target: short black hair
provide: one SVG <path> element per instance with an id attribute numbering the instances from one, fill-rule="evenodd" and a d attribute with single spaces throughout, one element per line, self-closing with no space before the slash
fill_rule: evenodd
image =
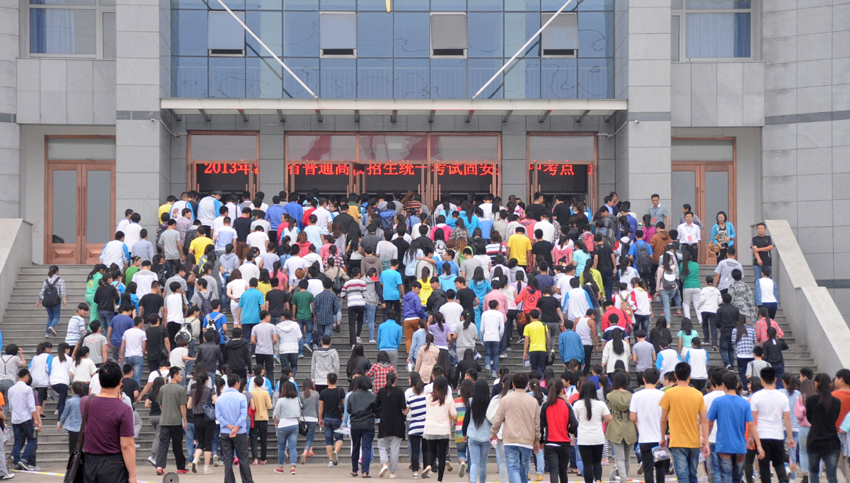
<path id="1" fill-rule="evenodd" d="M 98 372 L 99 381 L 102 388 L 107 389 L 118 387 L 123 378 L 123 372 L 117 363 L 110 361 L 106 361 L 101 367 Z"/>
<path id="2" fill-rule="evenodd" d="M 674 372 L 675 372 L 675 376 L 678 381 L 687 381 L 691 374 L 691 368 L 689 364 L 685 362 L 680 362 L 676 364 Z"/>
<path id="3" fill-rule="evenodd" d="M 774 384 L 776 381 L 776 369 L 770 366 L 768 366 L 761 369 L 760 373 L 760 377 L 765 384 Z"/>
<path id="4" fill-rule="evenodd" d="M 660 376 L 659 371 L 655 368 L 651 367 L 646 369 L 642 372 L 642 377 L 646 383 L 652 385 L 657 384 Z"/>

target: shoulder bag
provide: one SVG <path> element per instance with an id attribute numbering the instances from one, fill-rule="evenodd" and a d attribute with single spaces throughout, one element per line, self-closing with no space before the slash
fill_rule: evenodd
<path id="1" fill-rule="evenodd" d="M 84 454 L 81 447 L 84 439 L 84 434 L 86 426 L 87 416 L 91 402 L 95 396 L 89 396 L 82 417 L 82 423 L 75 448 L 69 458 L 67 465 L 63 483 L 83 483 Z"/>
<path id="2" fill-rule="evenodd" d="M 298 421 L 298 431 L 301 436 L 306 436 L 308 432 L 308 427 L 306 423 L 303 418 L 303 405 L 299 399 L 299 403 L 300 413 Z"/>

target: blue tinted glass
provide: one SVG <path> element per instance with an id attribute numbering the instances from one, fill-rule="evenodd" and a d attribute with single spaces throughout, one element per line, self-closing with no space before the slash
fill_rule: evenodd
<path id="1" fill-rule="evenodd" d="M 315 0 L 284 0 L 284 10 L 318 10 L 318 2 Z"/>
<path id="2" fill-rule="evenodd" d="M 396 59 L 394 62 L 394 98 L 399 99 L 425 99 L 430 98 L 429 85 L 429 65 L 430 61 L 426 59 Z"/>
<path id="3" fill-rule="evenodd" d="M 581 11 L 614 11 L 614 0 L 584 0 L 583 2 L 579 3 L 578 10 Z"/>
<path id="4" fill-rule="evenodd" d="M 245 62 L 245 58 L 209 58 L 209 97 L 214 98 L 245 98 L 245 93 L 246 79 Z"/>
<path id="5" fill-rule="evenodd" d="M 614 88 L 613 59 L 578 59 L 578 98 L 583 99 L 610 99 L 614 97 L 613 92 Z"/>
<path id="6" fill-rule="evenodd" d="M 546 12 L 553 12 L 557 11 L 562 7 L 566 0 L 541 0 L 541 11 Z M 574 0 L 564 11 L 574 11 L 578 2 Z"/>
<path id="7" fill-rule="evenodd" d="M 385 0 L 357 0 L 357 10 L 380 11 L 384 11 L 386 14 L 386 4 Z M 401 0 L 399 1 L 405 1 Z"/>
<path id="8" fill-rule="evenodd" d="M 246 9 L 251 10 L 267 10 L 278 11 L 278 12 L 282 10 L 282 0 L 246 0 Z"/>
<path id="9" fill-rule="evenodd" d="M 540 97 L 540 59 L 517 60 L 506 69 L 504 76 L 505 87 L 504 88 L 504 97 L 511 99 L 536 99 Z"/>
<path id="10" fill-rule="evenodd" d="M 352 99 L 356 97 L 356 63 L 355 59 L 323 59 L 321 62 L 321 81 L 322 98 L 329 98 Z"/>
<path id="11" fill-rule="evenodd" d="M 260 11 L 248 11 L 246 22 L 249 28 L 278 56 L 283 56 L 282 37 L 282 12 Z M 252 36 L 245 34 L 247 46 L 246 55 L 251 56 L 269 57 L 271 56 Z"/>
<path id="12" fill-rule="evenodd" d="M 503 21 L 501 13 L 468 13 L 468 57 L 502 57 L 502 46 L 503 42 L 502 35 L 502 29 Z"/>
<path id="13" fill-rule="evenodd" d="M 504 56 L 513 56 L 540 27 L 540 13 L 505 13 L 505 41 Z M 540 42 L 539 37 L 520 55 L 527 57 L 539 57 L 540 53 Z"/>
<path id="14" fill-rule="evenodd" d="M 591 57 L 612 57 L 614 45 L 613 38 L 614 20 L 613 22 L 614 12 L 583 12 L 578 14 L 579 42 L 579 47 L 578 56 L 586 58 Z"/>
<path id="15" fill-rule="evenodd" d="M 247 68 L 246 98 L 282 98 L 283 75 L 289 75 L 284 73 L 282 66 L 273 58 L 250 58 L 246 60 Z"/>
<path id="16" fill-rule="evenodd" d="M 392 9 L 394 11 L 428 11 L 430 7 L 429 0 L 393 0 Z"/>
<path id="17" fill-rule="evenodd" d="M 207 97 L 208 88 L 207 73 L 207 57 L 172 57 L 172 92 L 176 97 L 191 98 L 203 98 Z"/>
<path id="18" fill-rule="evenodd" d="M 468 62 L 468 88 L 467 97 L 471 98 L 499 69 L 503 63 L 503 59 L 470 59 Z M 499 75 L 477 98 L 484 99 L 500 99 L 504 97 L 503 75 Z"/>
<path id="19" fill-rule="evenodd" d="M 95 33 L 97 12 L 93 9 L 53 9 L 31 8 L 30 13 L 30 51 L 34 53 L 67 54 L 84 54 L 95 55 L 97 48 Z"/>
<path id="20" fill-rule="evenodd" d="M 311 57 L 318 57 L 319 53 L 319 16 L 318 12 L 287 12 L 284 16 L 284 52 L 286 56 Z"/>
<path id="21" fill-rule="evenodd" d="M 540 11 L 540 0 L 504 0 L 505 11 Z"/>
<path id="22" fill-rule="evenodd" d="M 361 99 L 389 99 L 393 98 L 393 68 L 391 59 L 368 59 L 368 60 L 357 60 L 357 97 Z"/>
<path id="23" fill-rule="evenodd" d="M 321 0 L 321 10 L 326 10 L 330 11 L 335 10 L 354 11 L 356 7 L 356 0 Z"/>
<path id="24" fill-rule="evenodd" d="M 542 59 L 541 64 L 541 98 L 568 99 L 573 99 L 577 97 L 577 76 L 576 59 Z"/>
<path id="25" fill-rule="evenodd" d="M 468 0 L 468 11 L 502 11 L 503 7 L 502 0 Z"/>
<path id="26" fill-rule="evenodd" d="M 431 12 L 450 11 L 467 11 L 466 0 L 431 0 Z"/>
<path id="27" fill-rule="evenodd" d="M 204 56 L 208 55 L 207 44 L 207 11 L 193 10 L 180 10 L 178 11 L 172 11 L 171 23 L 172 35 L 172 55 L 187 55 Z"/>
<path id="28" fill-rule="evenodd" d="M 362 12 L 357 14 L 357 33 L 358 37 L 357 46 L 357 53 L 358 57 L 393 57 L 393 35 L 392 31 L 393 19 L 393 14 L 370 12 Z"/>
<path id="29" fill-rule="evenodd" d="M 197 9 L 208 10 L 207 4 L 202 0 L 172 0 L 171 2 L 172 8 L 181 9 Z"/>
<path id="30" fill-rule="evenodd" d="M 284 61 L 297 77 L 303 82 L 318 96 L 320 95 L 319 80 L 319 63 L 318 59 L 286 58 Z M 284 98 L 311 98 L 308 92 L 288 73 L 284 73 Z"/>
<path id="31" fill-rule="evenodd" d="M 223 0 L 226 5 L 232 10 L 245 10 L 245 0 Z M 217 0 L 208 1 L 209 9 L 214 10 L 224 10 L 224 8 L 219 4 Z"/>
<path id="32" fill-rule="evenodd" d="M 395 13 L 394 30 L 394 51 L 395 57 L 429 57 L 430 43 L 430 15 L 427 13 Z"/>
<path id="33" fill-rule="evenodd" d="M 431 98 L 440 99 L 457 99 L 466 97 L 466 59 L 432 59 L 431 64 Z"/>

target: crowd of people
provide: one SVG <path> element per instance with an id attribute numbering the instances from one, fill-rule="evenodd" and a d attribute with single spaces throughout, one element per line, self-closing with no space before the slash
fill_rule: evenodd
<path id="1" fill-rule="evenodd" d="M 612 476 L 627 479 L 631 450 L 642 461 L 641 472 L 661 483 L 671 460 L 679 478 L 696 482 L 698 454 L 712 455 L 707 469 L 718 483 L 741 479 L 737 471 L 759 458 L 762 481 L 771 474 L 766 464 L 793 466 L 804 452 L 775 431 L 785 418 L 798 434 L 807 427 L 810 462 L 823 460 L 827 476 L 834 477 L 833 446 L 850 404 L 850 372 L 836 376 L 834 405 L 828 375 L 803 374 L 803 382 L 784 370 L 784 334 L 774 319 L 779 298 L 771 271 L 772 242 L 761 223 L 750 246 L 756 278 L 755 291 L 744 282 L 734 228 L 721 211 L 707 241 L 702 238 L 702 223 L 686 204 L 674 230 L 669 210 L 653 195 L 648 213 L 639 216 L 612 192 L 595 214 L 579 199 L 536 193 L 530 204 L 513 197 L 449 198 L 430 208 L 413 192 L 341 198 L 282 192 L 267 204 L 263 193 L 224 195 L 216 190 L 206 197 L 190 191 L 160 206 L 156 234 L 140 227 L 141 215 L 128 209 L 86 280 L 86 291 L 55 354 L 51 341 L 67 296 L 59 267 L 51 266 L 36 303 L 48 311 L 45 337 L 28 364 L 25 353 L 8 340 L 1 360 L 0 391 L 10 403 L 15 440 L 10 461 L 21 470 L 34 470 L 44 401 L 57 394 L 59 424 L 68 434 L 71 453 L 84 430 L 85 451 L 104 460 L 86 468 L 87 474 L 135 479 L 135 451 L 150 451 L 148 462 L 164 475 L 170 447 L 178 473 L 213 471 L 223 464 L 226 482 L 233 482 L 236 464 L 244 482 L 252 481 L 252 466 L 266 464 L 270 421 L 278 450 L 273 472 L 294 474 L 313 455 L 316 432 L 323 432 L 329 468 L 337 466 L 344 439 L 351 439 L 351 476 L 369 478 L 376 437 L 381 477 L 396 478 L 402 443 L 406 439 L 412 477 L 443 479 L 452 470 L 449 441 L 454 438 L 459 476 L 484 483 L 490 447 L 495 448 L 501 481 L 519 482 L 548 472 L 553 483 L 580 472 L 587 483 L 603 480 L 602 463 L 615 459 Z M 144 425 L 136 406 L 146 406 L 155 436 L 152 448 L 140 448 L 133 440 Z M 712 275 L 700 280 L 699 247 L 712 252 L 718 264 Z M 522 351 L 523 373 L 499 365 L 513 350 Z M 83 428 L 89 403 L 111 415 Z M 341 334 L 342 309 L 348 310 L 348 334 Z M 671 331 L 674 312 L 682 316 L 675 339 Z M 719 348 L 721 361 L 710 361 L 708 349 Z M 400 385 L 398 371 L 406 365 L 410 377 Z M 655 315 L 651 301 L 661 299 L 663 311 Z M 339 345 L 351 354 L 341 365 Z M 744 412 L 741 394 L 752 398 Z M 784 417 L 776 396 L 785 397 Z M 819 416 L 806 420 L 808 406 Z M 794 407 L 802 400 L 802 418 Z M 366 348 L 378 353 L 371 362 Z"/>

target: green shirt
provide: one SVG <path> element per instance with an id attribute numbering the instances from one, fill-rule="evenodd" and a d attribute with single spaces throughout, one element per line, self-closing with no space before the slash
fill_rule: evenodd
<path id="1" fill-rule="evenodd" d="M 126 286 L 128 284 L 133 281 L 132 280 L 134 274 L 139 271 L 139 268 L 134 266 L 130 266 L 132 267 L 127 268 L 125 272 L 125 278 L 124 282 Z"/>
<path id="2" fill-rule="evenodd" d="M 701 288 L 699 276 L 699 266 L 695 261 L 690 261 L 688 266 L 689 270 L 689 274 L 686 277 L 684 274 L 683 264 L 680 264 L 679 271 L 683 278 L 683 289 L 693 289 L 691 288 L 699 289 Z"/>
<path id="3" fill-rule="evenodd" d="M 160 425 L 165 426 L 183 426 L 183 421 L 182 414 L 180 408 L 187 404 L 187 393 L 185 388 L 179 384 L 169 383 L 160 388 L 157 398 L 157 403 L 160 405 L 161 411 Z"/>
<path id="4" fill-rule="evenodd" d="M 298 320 L 312 320 L 312 310 L 311 305 L 314 300 L 313 294 L 305 290 L 303 291 L 299 291 L 294 294 L 292 298 L 292 304 L 296 305 L 296 311 L 295 318 Z"/>
<path id="5" fill-rule="evenodd" d="M 691 348 L 693 339 L 699 336 L 699 334 L 696 330 L 692 329 L 689 335 L 686 335 L 681 329 L 677 334 L 678 338 L 682 339 L 684 348 Z"/>

